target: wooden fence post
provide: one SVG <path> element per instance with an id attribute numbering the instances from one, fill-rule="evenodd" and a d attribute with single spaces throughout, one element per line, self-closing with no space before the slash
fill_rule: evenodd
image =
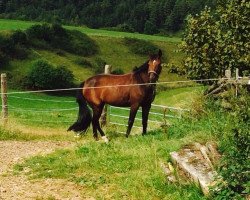
<path id="1" fill-rule="evenodd" d="M 227 70 L 225 70 L 225 77 L 230 80 L 231 78 L 231 70 L 229 69 Z"/>
<path id="2" fill-rule="evenodd" d="M 238 95 L 238 86 L 239 74 L 239 70 L 240 69 L 236 68 L 236 98 Z"/>
<path id="3" fill-rule="evenodd" d="M 5 73 L 4 73 L 2 74 L 1 75 L 1 90 L 2 106 L 2 114 L 3 124 L 5 125 L 7 123 L 8 115 L 8 111 L 7 96 L 7 77 Z"/>
<path id="4" fill-rule="evenodd" d="M 101 125 L 102 127 L 106 125 L 107 123 L 107 105 L 105 105 L 101 116 Z M 105 65 L 105 69 L 104 73 L 106 74 L 110 74 L 111 72 L 112 66 L 110 65 Z"/>

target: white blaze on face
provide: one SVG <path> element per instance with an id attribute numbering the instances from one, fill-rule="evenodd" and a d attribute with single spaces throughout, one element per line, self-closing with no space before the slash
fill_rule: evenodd
<path id="1" fill-rule="evenodd" d="M 154 66 L 157 61 L 155 60 L 154 60 L 153 63 Z"/>

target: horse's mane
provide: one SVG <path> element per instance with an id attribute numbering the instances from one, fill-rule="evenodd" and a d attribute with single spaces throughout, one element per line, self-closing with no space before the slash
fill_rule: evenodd
<path id="1" fill-rule="evenodd" d="M 148 69 L 148 61 L 146 62 L 139 67 L 134 67 L 133 72 L 134 73 L 136 74 L 147 71 Z"/>
<path id="2" fill-rule="evenodd" d="M 134 67 L 133 71 L 136 75 L 138 73 L 145 72 L 147 69 L 148 71 L 148 61 L 147 61 L 139 67 Z M 151 56 L 150 54 L 150 59 L 153 60 L 157 58 L 159 56 L 156 54 L 152 54 Z"/>

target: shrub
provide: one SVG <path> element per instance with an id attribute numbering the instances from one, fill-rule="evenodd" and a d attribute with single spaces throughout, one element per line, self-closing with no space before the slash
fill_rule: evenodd
<path id="1" fill-rule="evenodd" d="M 43 60 L 37 60 L 33 65 L 25 80 L 24 85 L 26 87 L 30 89 L 52 89 L 65 88 L 73 86 L 73 81 L 74 77 L 71 71 L 62 66 L 58 67 L 55 68 L 54 66 Z"/>
<path id="2" fill-rule="evenodd" d="M 115 31 L 127 32 L 131 32 L 131 33 L 135 32 L 135 29 L 130 25 L 126 23 L 121 24 L 117 25 L 118 26 L 113 29 Z"/>
<path id="3" fill-rule="evenodd" d="M 6 37 L 7 36 L 0 35 L 0 65 L 4 65 L 8 63 L 9 61 L 10 56 L 13 55 L 13 54 L 15 50 L 15 46 L 13 42 L 10 38 Z"/>
<path id="4" fill-rule="evenodd" d="M 28 56 L 26 44 L 27 46 L 27 38 L 25 33 L 19 30 L 20 31 L 15 31 L 13 34 L 5 36 L 6 35 L 0 35 L 0 64 L 3 65 L 7 64 L 10 58 L 24 59 Z"/>
<path id="5" fill-rule="evenodd" d="M 148 41 L 132 38 L 124 38 L 124 44 L 128 46 L 130 51 L 133 53 L 141 55 L 147 55 L 155 53 L 159 48 L 150 42 Z"/>
<path id="6" fill-rule="evenodd" d="M 90 63 L 87 59 L 83 58 L 79 58 L 75 60 L 75 63 L 81 66 L 86 67 L 92 67 L 91 61 Z"/>
<path id="7" fill-rule="evenodd" d="M 28 37 L 32 40 L 32 39 L 36 39 L 43 40 L 49 42 L 51 39 L 51 29 L 49 25 L 47 24 L 40 25 L 38 24 L 36 25 L 34 25 L 29 28 L 28 28 L 26 32 Z"/>
<path id="8" fill-rule="evenodd" d="M 54 69 L 54 74 L 53 79 L 55 83 L 54 84 L 54 88 L 68 88 L 74 86 L 73 82 L 74 78 L 74 76 L 72 72 L 64 66 L 59 66 Z"/>
<path id="9" fill-rule="evenodd" d="M 169 74 L 170 73 L 174 73 L 180 75 L 185 75 L 185 69 L 181 68 L 181 67 L 176 65 L 172 63 L 170 63 L 166 65 L 168 69 Z"/>
<path id="10" fill-rule="evenodd" d="M 15 45 L 21 45 L 26 46 L 28 45 L 28 41 L 26 33 L 20 30 L 16 30 L 18 31 L 14 31 L 14 32 L 11 36 L 11 38 L 13 41 Z"/>
<path id="11" fill-rule="evenodd" d="M 249 13 L 250 1 L 244 1 L 232 0 L 230 1 L 218 0 L 218 5 L 216 9 L 212 11 L 213 10 L 207 8 L 198 15 L 188 18 L 186 31 L 182 45 L 182 48 L 187 55 L 185 62 L 187 74 L 190 78 L 197 79 L 215 78 L 224 76 L 225 69 L 231 69 L 232 71 L 238 68 L 241 72 L 250 68 L 249 51 L 250 51 L 249 38 L 250 31 L 249 26 Z"/>
<path id="12" fill-rule="evenodd" d="M 31 43 L 31 45 L 41 48 L 46 48 L 44 49 L 52 48 L 61 49 L 70 53 L 79 54 L 77 55 L 88 56 L 93 55 L 98 52 L 98 47 L 94 41 L 85 34 L 75 30 L 68 30 L 64 29 L 61 25 L 57 24 L 50 25 L 46 24 L 42 24 L 44 25 L 36 25 L 32 26 L 27 30 L 27 34 L 29 39 Z"/>
<path id="13" fill-rule="evenodd" d="M 122 69 L 118 68 L 114 70 L 110 73 L 113 74 L 119 75 L 124 74 L 124 71 Z"/>
<path id="14" fill-rule="evenodd" d="M 0 35 L 0 51 L 3 52 L 1 53 L 6 55 L 6 57 L 12 55 L 15 51 L 15 45 L 13 41 L 10 37 L 6 36 Z"/>
<path id="15" fill-rule="evenodd" d="M 217 186 L 213 188 L 214 194 L 215 199 L 221 200 L 222 199 L 244 199 L 249 193 L 250 176 L 249 167 L 250 145 L 250 114 L 249 110 L 250 106 L 250 96 L 245 92 L 238 98 L 231 98 L 230 103 L 232 104 L 230 113 L 232 120 L 233 127 L 230 132 L 227 136 L 225 141 L 222 144 L 223 151 L 224 155 L 222 162 L 219 169 L 219 174 L 221 175 L 223 182 L 219 178 Z"/>
<path id="16" fill-rule="evenodd" d="M 104 73 L 104 68 L 106 64 L 106 62 L 102 59 L 100 57 L 96 57 L 98 58 L 95 58 L 95 62 L 94 67 L 93 69 L 95 74 L 99 74 Z"/>
<path id="17" fill-rule="evenodd" d="M 94 40 L 93 40 L 85 34 L 81 32 L 76 30 L 71 30 L 73 31 L 68 31 L 70 35 L 71 43 L 71 49 L 72 53 L 75 53 L 79 55 L 86 56 L 90 56 L 96 54 L 98 51 L 98 47 Z"/>
<path id="18" fill-rule="evenodd" d="M 1 51 L 1 48 L 0 50 L 0 68 L 3 64 L 4 66 L 7 62 L 8 64 L 8 59 L 5 54 Z"/>

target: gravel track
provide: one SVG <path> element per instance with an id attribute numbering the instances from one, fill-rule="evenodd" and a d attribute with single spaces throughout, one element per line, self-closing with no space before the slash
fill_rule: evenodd
<path id="1" fill-rule="evenodd" d="M 40 200 L 50 199 L 63 200 L 77 200 L 86 199 L 93 200 L 94 198 L 84 195 L 84 188 L 73 183 L 65 180 L 57 179 L 49 179 L 29 180 L 24 174 L 18 175 L 14 175 L 12 172 L 13 164 L 20 163 L 26 158 L 37 155 L 44 155 L 52 152 L 57 149 L 64 148 L 70 148 L 74 145 L 70 142 L 62 142 L 40 141 L 35 142 L 33 141 L 24 142 L 16 141 L 0 141 L 0 200 L 31 200 L 35 199 Z"/>

